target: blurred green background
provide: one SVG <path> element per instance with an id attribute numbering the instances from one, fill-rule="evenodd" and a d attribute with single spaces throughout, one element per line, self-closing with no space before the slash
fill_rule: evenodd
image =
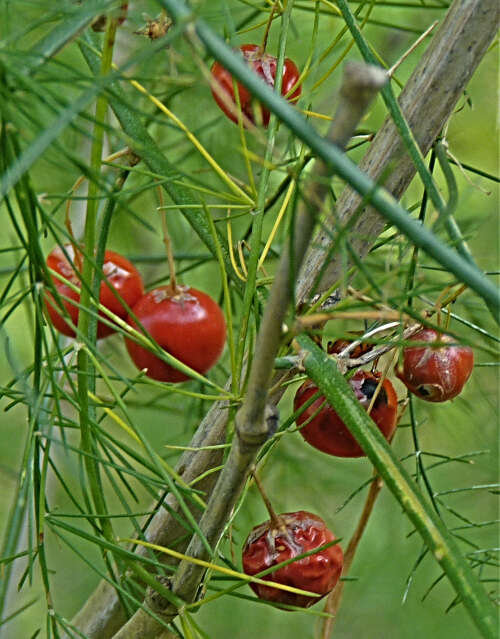
<path id="1" fill-rule="evenodd" d="M 445 578 L 421 601 L 440 574 L 437 564 L 427 555 L 414 571 L 423 544 L 391 496 L 383 490 L 355 560 L 335 630 L 335 638 L 408 639 L 423 636 L 444 639 L 478 636 L 461 605 L 450 608 L 455 596 Z M 476 370 L 461 397 L 441 407 L 416 402 L 421 450 L 433 455 L 462 458 L 428 470 L 434 493 L 495 484 L 498 472 L 498 373 L 492 339 L 451 324 L 476 346 Z M 372 474 L 368 461 L 334 459 L 309 447 L 296 432 L 281 438 L 260 473 L 277 511 L 304 509 L 321 515 L 345 545 L 356 524 L 366 489 L 337 511 Z M 213 102 L 207 84 L 184 42 L 134 67 L 133 74 L 177 113 L 227 171 L 244 180 L 244 165 L 237 128 L 229 124 Z M 491 174 L 498 170 L 498 149 L 495 120 L 497 108 L 498 46 L 493 46 L 484 58 L 450 122 L 447 137 L 451 153 L 461 162 Z M 167 275 L 154 189 L 142 190 L 147 178 L 139 171 L 127 181 L 128 203 L 117 210 L 112 223 L 109 246 L 135 259 L 148 287 Z M 224 598 L 201 608 L 196 618 L 209 637 L 240 639 L 316 636 L 318 618 L 306 613 L 289 613 L 243 599 Z M 455 167 L 460 197 L 456 215 L 481 269 L 498 273 L 498 188 L 495 182 Z M 208 404 L 138 385 L 127 403 L 133 416 L 157 451 L 168 445 L 186 445 Z M 391 66 L 433 20 L 444 17 L 445 2 L 416 3 L 375 2 L 365 34 L 387 64 Z M 471 522 L 495 522 L 499 514 L 495 491 L 481 488 L 444 495 L 443 515 L 450 527 L 457 527 L 464 552 L 473 553 L 498 546 L 495 525 L 470 526 Z M 55 609 L 69 620 L 96 586 L 99 577 L 66 546 L 48 534 L 46 541 Z M 14 62 L 59 19 L 66 3 L 3 3 L 0 14 L 0 34 Z M 0 521 L 6 522 L 17 482 L 27 427 L 26 406 L 10 406 L 10 398 L 0 399 L 0 426 L 4 437 L 0 452 Z M 27 564 L 23 560 L 16 562 L 6 615 L 35 600 L 24 613 L 4 626 L 2 636 L 11 639 L 45 635 L 45 599 L 37 570 L 16 590 Z M 33 312 L 28 297 L 2 324 L 1 386 L 5 385 L 33 361 Z M 32 184 L 57 221 L 63 222 L 64 197 L 81 172 L 56 148 L 51 146 L 31 171 Z M 317 58 L 343 26 L 338 18 L 321 14 L 319 30 L 313 45 L 313 23 L 312 2 L 297 2 L 286 52 L 300 67 L 311 50 Z M 217 182 L 187 141 L 157 112 L 150 131 L 184 174 L 216 187 Z M 78 75 L 84 80 L 88 72 L 74 42 L 56 57 L 60 65 L 49 65 L 41 79 L 69 100 L 79 94 Z M 350 41 L 345 37 L 306 79 L 301 105 L 327 114 L 340 81 L 340 67 L 316 90 L 314 85 Z M 118 62 L 151 44 L 132 33 L 144 23 L 143 12 L 155 16 L 159 10 L 155 2 L 131 2 L 128 19 L 119 34 L 116 56 Z M 251 528 L 266 518 L 265 508 L 252 488 L 235 520 L 232 548 L 226 541 L 223 550 L 239 564 L 240 548 Z M 196 2 L 196 7 L 221 35 L 250 13 L 249 2 Z M 406 242 L 397 240 L 368 258 L 369 266 L 381 276 L 394 273 L 388 285 L 395 293 L 405 280 L 399 269 L 400 254 L 408 255 Z M 189 267 L 182 279 L 219 298 L 221 289 L 218 267 L 205 261 L 192 269 L 193 261 L 178 260 L 178 268 Z M 168 220 L 177 252 L 206 255 L 206 251 L 180 214 L 172 213 Z M 1 230 L 0 291 L 7 284 L 19 259 L 14 231 L 5 220 Z M 465 294 L 453 310 L 490 333 L 496 332 L 483 306 L 473 295 Z M 117 334 L 99 344 L 103 359 L 115 365 L 123 375 L 136 375 Z M 88 163 L 90 125 L 79 130 L 65 130 L 58 142 Z M 52 455 L 69 485 L 78 493 L 79 469 L 76 458 L 55 446 Z M 393 445 L 412 473 L 415 469 L 412 435 L 405 417 Z M 52 508 L 66 513 L 75 510 L 53 477 L 49 478 L 47 498 Z M 20 107 L 31 108 L 41 124 L 51 121 L 50 110 L 23 90 Z M 386 113 L 380 98 L 362 127 L 376 131 Z M 404 84 L 425 47 L 425 43 L 403 63 L 396 76 Z M 403 199 L 404 206 L 413 207 L 422 198 L 422 187 L 416 180 Z M 76 546 L 88 561 L 101 565 L 100 555 L 92 545 L 77 541 Z M 262 28 L 233 36 L 233 43 L 260 42 Z M 228 354 L 210 375 L 220 384 L 228 377 Z M 77 199 L 71 207 L 76 230 L 81 227 L 85 202 Z M 279 407 L 282 421 L 292 412 L 293 385 Z M 279 154 L 295 149 L 286 131 L 279 131 Z M 125 519 L 115 521 L 118 533 L 128 537 L 131 527 Z M 150 498 L 138 488 L 141 500 L 133 509 L 145 512 Z M 111 132 L 107 141 L 114 150 L 123 144 L 118 133 Z M 27 275 L 23 271 L 9 299 L 27 285 Z M 279 29 L 272 28 L 268 49 L 275 54 Z M 233 225 L 235 237 L 247 227 L 247 217 Z M 117 499 L 109 492 L 110 511 L 122 512 Z M 108 419 L 105 425 L 120 439 L 124 433 Z M 34 129 L 20 131 L 26 145 L 33 139 Z M 152 110 L 130 90 L 130 100 L 138 100 L 137 108 Z M 433 272 L 421 270 L 419 276 L 435 283 Z M 42 242 L 48 254 L 55 240 L 48 236 Z M 252 139 L 251 149 L 260 154 L 263 146 Z M 24 550 L 29 530 L 27 526 L 18 550 Z M 271 183 L 277 185 L 284 174 L 278 170 Z M 78 435 L 68 432 L 68 441 L 77 445 Z M 328 125 L 320 119 L 314 124 L 323 132 Z M 447 195 L 440 170 L 435 176 Z M 166 456 L 172 464 L 178 455 L 167 451 Z M 492 567 L 485 567 L 485 576 L 491 579 Z M 364 145 L 351 156 L 362 157 Z M 354 46 L 348 58 L 359 58 Z M 427 456 L 427 466 L 440 458 Z M 403 386 L 395 381 L 401 397 Z M 247 586 L 239 592 L 252 594 Z"/>

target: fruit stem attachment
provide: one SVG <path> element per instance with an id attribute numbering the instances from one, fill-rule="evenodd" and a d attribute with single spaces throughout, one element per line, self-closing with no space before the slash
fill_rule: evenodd
<path id="1" fill-rule="evenodd" d="M 256 472 L 255 466 L 252 471 L 252 475 L 254 479 L 255 483 L 268 511 L 270 518 L 271 525 L 273 529 L 279 529 L 283 526 L 283 522 L 280 516 L 276 514 L 268 497 L 265 491 L 262 483 Z"/>
<path id="2" fill-rule="evenodd" d="M 261 47 L 260 48 L 262 53 L 265 53 L 267 45 L 268 38 L 270 30 L 276 8 L 276 2 L 274 2 L 270 12 L 270 14 L 267 22 L 265 31 Z"/>
<path id="3" fill-rule="evenodd" d="M 358 546 L 372 513 L 378 496 L 383 486 L 383 482 L 376 470 L 373 471 L 373 478 L 358 523 L 345 551 L 342 574 L 343 578 L 347 576 L 353 562 Z M 325 618 L 322 629 L 321 635 L 321 639 L 329 639 L 332 632 L 338 611 L 340 607 L 345 581 L 339 581 L 334 589 L 329 595 L 326 601 L 324 611 L 332 616 Z M 406 404 L 399 409 L 397 423 L 399 424 L 406 408 Z M 379 386 L 385 378 L 388 368 L 392 365 L 394 358 L 387 366 L 381 379 Z M 396 430 L 389 441 L 392 442 Z M 372 403 L 367 412 L 370 414 Z"/>
<path id="4" fill-rule="evenodd" d="M 162 188 L 159 184 L 157 188 L 160 205 L 158 209 L 160 213 L 162 227 L 163 239 L 167 255 L 170 278 L 170 287 L 173 295 L 177 295 L 178 291 L 176 278 L 175 263 L 172 248 L 172 244 L 167 224 L 166 213 L 163 207 L 164 205 L 163 192 Z"/>

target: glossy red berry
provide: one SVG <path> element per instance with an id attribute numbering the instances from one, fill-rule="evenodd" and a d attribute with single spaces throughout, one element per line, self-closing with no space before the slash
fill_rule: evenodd
<path id="1" fill-rule="evenodd" d="M 178 287 L 174 294 L 169 286 L 163 286 L 150 291 L 140 299 L 132 309 L 134 315 L 144 328 L 163 349 L 182 362 L 199 373 L 205 373 L 217 362 L 224 348 L 226 329 L 224 315 L 221 309 L 211 297 L 199 290 L 187 287 Z M 139 369 L 147 369 L 146 375 L 154 379 L 165 382 L 181 382 L 190 378 L 186 375 L 163 361 L 151 352 L 130 339 L 126 337 L 126 347 L 133 361 Z M 139 327 L 130 316 L 127 321 L 134 329 Z"/>
<path id="2" fill-rule="evenodd" d="M 307 442 L 316 448 L 328 454 L 341 457 L 361 457 L 365 454 L 334 409 L 326 403 L 324 396 L 320 395 L 309 407 L 305 409 L 297 419 L 297 425 L 307 424 L 300 429 L 301 434 Z M 370 416 L 388 441 L 392 435 L 397 425 L 397 396 L 392 384 L 389 380 L 385 379 L 373 405 Z M 349 383 L 357 398 L 366 410 L 370 404 L 381 377 L 380 373 L 375 373 L 359 370 L 350 378 Z M 308 379 L 297 391 L 294 401 L 295 412 L 318 391 L 317 386 Z"/>
<path id="3" fill-rule="evenodd" d="M 239 50 L 248 64 L 269 86 L 274 87 L 277 63 L 277 58 L 263 51 L 260 45 L 246 44 L 241 46 Z M 214 80 L 227 95 L 234 108 L 232 111 L 213 88 L 212 93 L 216 102 L 229 119 L 236 123 L 238 122 L 237 111 L 232 75 L 217 61 L 213 65 L 211 71 Z M 270 112 L 265 106 L 259 104 L 260 113 L 256 114 L 254 110 L 254 101 L 251 93 L 242 85 L 237 82 L 240 103 L 243 114 L 254 124 L 262 123 L 266 128 L 269 124 Z M 293 102 L 297 100 L 301 93 L 301 87 L 297 86 L 292 93 L 288 95 L 292 88 L 296 86 L 300 73 L 292 60 L 286 58 L 284 62 L 281 92 L 288 100 Z"/>
<path id="4" fill-rule="evenodd" d="M 434 402 L 442 402 L 454 398 L 460 393 L 471 374 L 474 362 L 473 351 L 468 347 L 455 344 L 456 340 L 431 328 L 424 328 L 411 337 L 411 341 L 428 343 L 428 345 L 404 347 L 402 367 L 395 370 L 396 374 L 409 390 L 423 400 Z"/>
<path id="5" fill-rule="evenodd" d="M 298 511 L 278 515 L 279 526 L 274 526 L 270 520 L 255 527 L 250 533 L 244 545 L 242 556 L 243 570 L 247 575 L 254 575 L 270 567 L 322 546 L 335 539 L 334 534 L 327 528 L 325 523 L 320 517 L 305 511 Z M 263 580 L 284 584 L 321 595 L 321 597 L 309 597 L 254 583 L 249 584 L 259 598 L 273 602 L 303 607 L 309 607 L 331 591 L 337 583 L 341 575 L 343 563 L 343 554 L 339 545 L 335 544 L 319 552 L 293 562 L 266 575 Z"/>
<path id="6" fill-rule="evenodd" d="M 105 254 L 103 266 L 104 278 L 101 282 L 99 300 L 102 305 L 124 320 L 128 312 L 121 301 L 115 296 L 110 286 L 117 292 L 128 306 L 132 307 L 144 293 L 142 278 L 132 263 L 117 253 L 107 250 Z M 75 251 L 73 245 L 66 244 L 63 251 L 59 246 L 52 250 L 47 259 L 47 266 L 52 270 L 61 275 L 79 289 L 81 283 L 75 271 Z M 80 291 L 75 291 L 56 277 L 52 276 L 53 283 L 60 296 L 64 298 L 62 302 L 73 325 L 77 325 L 79 312 L 78 305 L 80 298 Z M 46 297 L 46 308 L 49 318 L 56 329 L 63 334 L 71 337 L 75 337 L 75 332 L 65 319 L 64 314 L 51 294 L 47 292 Z M 98 321 L 97 332 L 97 337 L 102 338 L 111 334 L 118 329 Z M 99 313 L 102 317 L 106 317 L 103 313 Z M 82 255 L 79 260 L 84 260 Z"/>

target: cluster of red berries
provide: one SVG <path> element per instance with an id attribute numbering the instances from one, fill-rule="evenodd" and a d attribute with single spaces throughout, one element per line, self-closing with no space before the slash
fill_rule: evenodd
<path id="1" fill-rule="evenodd" d="M 199 373 L 205 373 L 218 361 L 224 347 L 226 331 L 224 314 L 215 301 L 203 292 L 193 288 L 176 286 L 175 290 L 168 286 L 158 287 L 145 294 L 142 279 L 135 267 L 126 258 L 112 251 L 106 251 L 102 270 L 104 276 L 100 286 L 99 304 L 140 332 L 142 326 L 146 332 L 160 347 L 180 361 Z M 49 318 L 56 329 L 65 335 L 74 337 L 78 320 L 80 297 L 80 280 L 77 274 L 77 263 L 83 260 L 71 243 L 61 247 L 56 247 L 48 256 L 47 265 L 54 273 L 61 275 L 70 285 L 53 274 L 52 279 L 59 300 L 50 293 L 46 293 L 46 307 Z M 126 347 L 134 363 L 150 377 L 163 382 L 181 382 L 190 378 L 155 355 L 130 337 L 125 337 Z M 98 321 L 97 338 L 103 338 L 117 331 L 118 326 L 107 318 L 107 322 Z M 100 317 L 105 318 L 103 313 L 99 312 Z"/>
<path id="2" fill-rule="evenodd" d="M 440 402 L 451 399 L 459 394 L 473 369 L 473 354 L 470 348 L 454 344 L 452 338 L 433 329 L 423 328 L 411 338 L 417 344 L 403 349 L 402 366 L 396 369 L 396 374 L 412 393 L 427 401 Z M 323 545 L 335 539 L 321 518 L 303 511 L 280 515 L 276 521 L 270 520 L 254 528 L 247 539 L 243 549 L 243 570 L 250 575 L 254 575 Z M 365 454 L 344 423 L 312 381 L 306 380 L 295 393 L 294 406 L 301 435 L 312 446 L 330 455 L 341 457 L 361 457 Z M 343 552 L 337 544 L 276 569 L 266 579 L 316 593 L 322 597 L 334 588 L 342 571 Z M 359 370 L 348 381 L 357 398 L 386 439 L 390 441 L 397 425 L 398 413 L 398 398 L 391 381 L 377 372 Z M 216 61 L 212 67 L 212 93 L 217 104 L 229 119 L 238 124 L 239 108 L 244 122 L 268 126 L 271 112 L 256 101 L 248 90 L 239 83 L 235 83 L 231 73 Z M 258 45 L 246 44 L 238 48 L 246 63 L 272 88 L 275 84 L 277 60 Z M 288 592 L 252 582 L 251 586 L 259 598 L 278 603 L 307 607 L 319 599 Z M 286 57 L 283 67 L 281 94 L 294 103 L 300 96 L 299 72 L 293 61 Z M 339 353 L 350 343 L 345 340 L 338 340 L 328 348 L 329 353 Z M 367 350 L 362 343 L 350 356 L 358 357 Z"/>
<path id="3" fill-rule="evenodd" d="M 266 580 L 295 587 L 319 595 L 314 597 L 289 592 L 253 582 L 250 586 L 260 598 L 280 604 L 308 607 L 330 592 L 335 586 L 342 574 L 343 556 L 340 546 L 336 544 L 323 548 L 336 538 L 317 515 L 301 511 L 281 515 L 253 528 L 244 545 L 242 560 L 244 572 L 253 576 L 275 565 L 276 570 L 265 576 Z M 472 372 L 473 354 L 470 348 L 452 343 L 453 339 L 432 329 L 425 328 L 418 331 L 410 340 L 415 342 L 416 346 L 408 346 L 403 350 L 402 367 L 395 372 L 412 393 L 425 400 L 433 402 L 445 401 L 458 395 Z M 310 380 L 306 380 L 295 393 L 294 408 L 297 413 L 314 395 L 319 395 L 297 417 L 300 433 L 307 442 L 322 452 L 339 457 L 362 457 L 364 453 L 342 420 Z M 367 411 L 370 407 L 370 416 L 386 439 L 390 441 L 397 425 L 398 399 L 392 383 L 378 372 L 358 370 L 349 380 L 350 385 L 360 403 Z M 350 342 L 338 340 L 328 347 L 329 353 L 340 353 Z M 362 344 L 351 355 L 356 357 L 370 349 Z M 303 554 L 307 555 L 289 564 L 288 561 Z M 317 548 L 319 552 L 307 553 Z"/>
<path id="4" fill-rule="evenodd" d="M 220 357 L 225 341 L 225 321 L 220 307 L 205 293 L 189 287 L 159 287 L 145 294 L 141 277 L 130 261 L 111 251 L 106 251 L 100 293 L 100 304 L 138 330 L 142 327 L 160 347 L 194 370 L 204 374 Z M 250 583 L 258 597 L 279 604 L 308 607 L 330 592 L 336 585 L 342 573 L 343 553 L 334 536 L 320 517 L 305 511 L 297 511 L 277 516 L 255 527 L 243 546 L 242 561 L 245 573 L 252 576 L 276 566 L 276 570 L 265 576 L 265 580 L 316 593 L 318 598 L 286 591 L 259 583 Z M 453 343 L 452 338 L 425 327 L 411 338 L 417 345 L 404 348 L 401 367 L 395 373 L 413 394 L 432 403 L 445 401 L 459 395 L 472 370 L 473 356 L 471 349 Z M 299 388 L 293 401 L 296 413 L 317 393 L 317 398 L 301 411 L 296 420 L 304 440 L 321 451 L 338 457 L 362 457 L 364 453 L 341 419 L 311 381 L 307 380 Z M 53 275 L 53 282 L 60 300 L 47 293 L 46 303 L 48 314 L 55 328 L 65 335 L 74 336 L 78 319 L 80 282 L 75 269 L 75 250 L 71 244 L 63 248 L 58 247 L 48 256 L 48 266 L 73 285 L 68 285 Z M 351 388 L 385 438 L 390 441 L 397 425 L 398 399 L 392 383 L 378 372 L 359 370 L 349 380 Z M 215 62 L 212 68 L 213 85 L 212 92 L 217 104 L 232 122 L 238 122 L 238 104 L 245 119 L 254 124 L 269 125 L 270 111 L 254 100 L 247 88 L 237 83 L 238 101 L 232 76 L 220 63 Z M 134 363 L 154 379 L 170 382 L 184 382 L 188 377 L 127 336 L 126 347 Z M 240 52 L 248 64 L 269 86 L 274 87 L 278 60 L 259 46 L 247 44 L 240 47 Z M 299 70 L 287 57 L 284 61 L 281 94 L 292 102 L 300 97 Z M 97 331 L 99 339 L 117 330 L 112 323 L 99 321 Z M 338 339 L 328 349 L 330 353 L 340 353 L 349 343 Z"/>
<path id="5" fill-rule="evenodd" d="M 473 353 L 470 348 L 455 343 L 452 338 L 431 328 L 422 328 L 408 340 L 415 342 L 416 346 L 408 346 L 403 349 L 402 366 L 396 369 L 396 374 L 412 393 L 422 399 L 432 402 L 442 402 L 456 397 L 461 391 L 473 369 Z M 320 395 L 297 416 L 297 424 L 302 427 L 300 432 L 306 441 L 316 448 L 331 455 L 342 457 L 364 457 L 364 453 L 334 409 L 327 403 L 324 396 Z M 370 416 L 386 439 L 390 441 L 397 424 L 397 395 L 391 382 L 387 378 L 381 381 L 381 373 L 359 370 L 350 378 L 349 383 L 357 398 L 366 410 L 370 407 Z M 308 379 L 297 391 L 294 401 L 294 410 L 297 411 L 317 393 L 319 389 Z M 339 340 L 329 348 L 329 353 L 339 353 L 346 345 L 345 341 Z"/>

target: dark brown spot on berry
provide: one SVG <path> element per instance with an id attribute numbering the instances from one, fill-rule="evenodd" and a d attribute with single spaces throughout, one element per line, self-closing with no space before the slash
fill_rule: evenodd
<path id="1" fill-rule="evenodd" d="M 362 382 L 361 389 L 364 395 L 370 400 L 373 396 L 379 384 L 378 380 L 368 377 Z M 382 403 L 386 404 L 388 400 L 387 399 L 387 395 L 385 390 L 382 385 L 379 391 L 376 399 L 374 404 L 374 408 L 378 406 Z"/>

